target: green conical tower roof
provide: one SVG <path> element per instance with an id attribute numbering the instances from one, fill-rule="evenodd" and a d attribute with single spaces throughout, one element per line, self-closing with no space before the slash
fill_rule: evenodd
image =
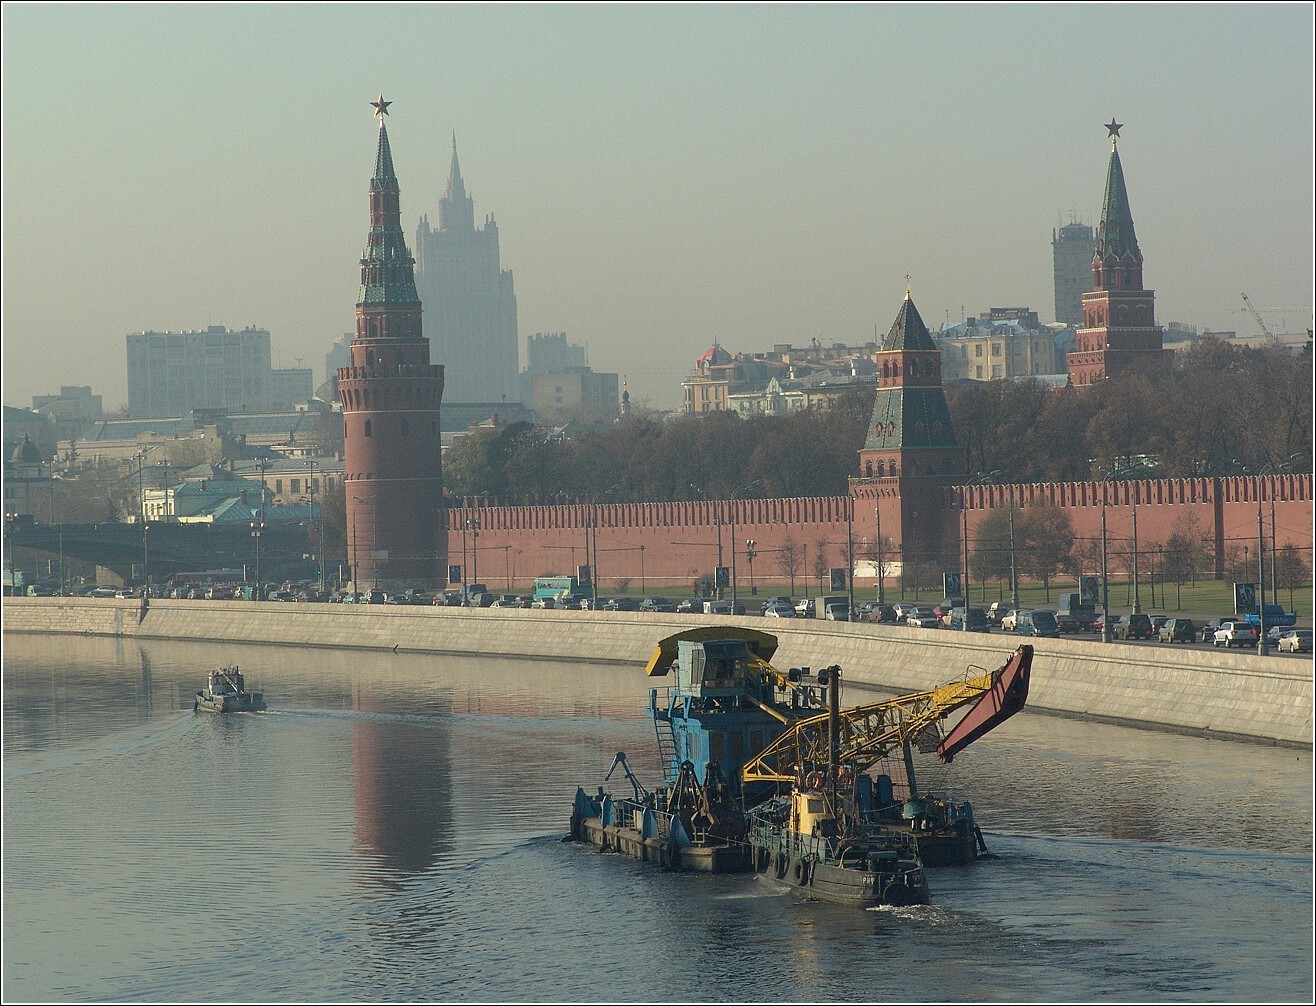
<path id="1" fill-rule="evenodd" d="M 1097 257 L 1104 260 L 1109 258 L 1122 259 L 1130 257 L 1137 261 L 1142 259 L 1136 237 L 1121 162 L 1117 150 L 1113 145 L 1110 157 L 1101 219 L 1095 253 Z"/>
<path id="2" fill-rule="evenodd" d="M 925 324 L 907 292 L 897 317 L 890 331 L 884 340 L 881 347 L 882 352 L 902 350 L 929 351 L 936 351 L 936 347 Z"/>
<path id="3" fill-rule="evenodd" d="M 381 117 L 376 162 L 374 171 L 373 180 L 379 182 L 389 182 L 396 183 L 397 179 L 394 170 L 386 128 Z"/>

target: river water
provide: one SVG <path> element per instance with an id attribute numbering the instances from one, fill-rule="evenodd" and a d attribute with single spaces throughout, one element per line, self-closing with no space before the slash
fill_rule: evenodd
<path id="1" fill-rule="evenodd" d="M 6 635 L 3 668 L 3 993 L 5 1001 L 894 1001 L 1312 1001 L 1312 753 L 1208 740 L 1021 714 L 943 767 L 922 769 L 923 788 L 972 800 L 994 858 L 931 872 L 932 906 L 864 911 L 800 902 L 753 878 L 678 875 L 562 841 L 576 785 L 597 786 L 618 749 L 650 785 L 657 777 L 652 727 L 641 713 L 648 686 L 640 669 L 297 649 Z M 268 698 L 270 712 L 222 717 L 191 712 L 206 669 L 233 661 Z"/>

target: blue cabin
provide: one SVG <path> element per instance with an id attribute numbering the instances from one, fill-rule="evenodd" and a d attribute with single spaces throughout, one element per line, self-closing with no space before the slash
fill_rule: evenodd
<path id="1" fill-rule="evenodd" d="M 745 762 L 763 750 L 799 717 L 816 715 L 824 709 L 821 687 L 811 683 L 809 668 L 795 668 L 784 674 L 768 663 L 778 644 L 774 636 L 756 630 L 725 626 L 707 626 L 662 639 L 645 672 L 651 677 L 660 677 L 674 671 L 675 685 L 651 688 L 648 715 L 653 718 L 665 784 L 674 785 L 682 762 L 692 762 L 699 782 L 705 784 L 708 764 L 715 763 L 735 794 L 740 795 L 740 771 Z"/>

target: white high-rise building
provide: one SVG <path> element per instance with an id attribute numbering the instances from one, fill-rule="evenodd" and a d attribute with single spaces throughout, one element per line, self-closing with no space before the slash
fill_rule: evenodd
<path id="1" fill-rule="evenodd" d="M 233 332 L 221 326 L 211 326 L 203 331 L 175 332 L 142 332 L 126 336 L 129 414 L 135 418 L 178 417 L 189 413 L 194 409 L 215 409 L 230 412 L 257 412 L 269 409 L 271 389 L 271 365 L 270 332 L 253 328 Z"/>

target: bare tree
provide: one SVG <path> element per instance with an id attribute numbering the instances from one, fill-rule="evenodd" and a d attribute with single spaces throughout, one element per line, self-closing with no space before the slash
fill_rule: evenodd
<path id="1" fill-rule="evenodd" d="M 1311 569 L 1305 560 L 1299 548 L 1291 543 L 1286 543 L 1280 550 L 1277 556 L 1276 571 L 1276 587 L 1287 589 L 1290 594 L 1290 610 L 1294 610 L 1295 604 L 1294 594 L 1295 590 L 1310 584 L 1312 579 Z"/>
<path id="2" fill-rule="evenodd" d="M 828 553 L 828 541 L 821 539 L 816 542 L 814 559 L 812 563 L 812 572 L 819 585 L 819 593 L 823 593 L 827 589 L 826 582 L 828 576 L 830 559 Z"/>
<path id="3" fill-rule="evenodd" d="M 775 563 L 782 574 L 789 578 L 791 595 L 795 593 L 796 578 L 803 560 L 803 547 L 795 541 L 792 535 L 788 534 L 777 551 Z"/>

